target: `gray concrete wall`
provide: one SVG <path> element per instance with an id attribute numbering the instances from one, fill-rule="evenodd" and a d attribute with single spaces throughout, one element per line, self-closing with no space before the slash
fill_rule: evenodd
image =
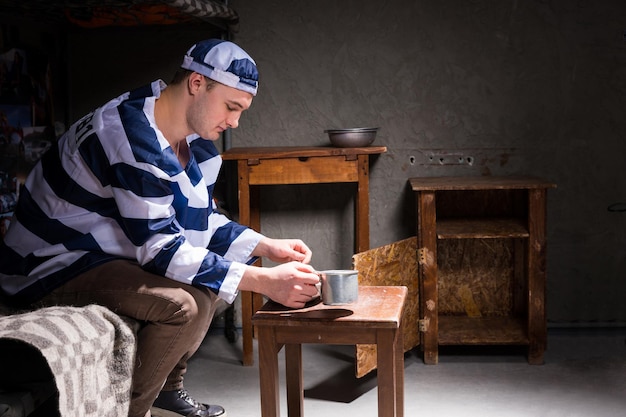
<path id="1" fill-rule="evenodd" d="M 325 145 L 324 129 L 360 126 L 381 126 L 377 144 L 388 146 L 388 153 L 375 160 L 371 172 L 371 246 L 379 246 L 414 234 L 413 201 L 406 186 L 408 176 L 532 174 L 557 182 L 559 188 L 549 191 L 548 226 L 548 318 L 555 322 L 584 321 L 625 321 L 626 213 L 607 211 L 609 205 L 626 202 L 624 171 L 626 121 L 623 114 L 626 97 L 626 3 L 619 1 L 507 1 L 319 0 L 264 1 L 232 0 L 231 4 L 241 15 L 241 32 L 234 37 L 258 61 L 261 77 L 259 96 L 233 136 L 234 146 L 271 145 Z M 343 189 L 320 190 L 300 187 L 291 195 L 282 189 L 265 194 L 264 231 L 275 236 L 303 236 L 315 251 L 314 264 L 324 268 L 349 264 L 351 207 Z M 430 151 L 455 153 L 473 157 L 473 165 L 428 165 Z M 336 203 L 326 201 L 331 194 L 340 198 Z M 330 210 L 339 207 L 341 215 Z"/>
<path id="2" fill-rule="evenodd" d="M 552 323 L 587 322 L 625 322 L 626 213 L 608 211 L 609 205 L 626 203 L 624 150 L 626 79 L 626 3 L 621 1 L 517 0 L 432 1 L 324 0 L 230 1 L 241 17 L 240 32 L 233 38 L 256 58 L 261 76 L 259 94 L 232 137 L 234 146 L 326 145 L 323 129 L 379 125 L 380 132 L 375 144 L 388 146 L 388 152 L 374 160 L 371 167 L 371 247 L 380 246 L 415 234 L 414 200 L 406 181 L 413 176 L 525 174 L 545 177 L 559 185 L 548 193 L 548 317 Z M 204 31 L 163 28 L 146 34 L 99 31 L 71 38 L 72 114 L 75 119 L 103 100 L 137 84 L 158 77 L 168 80 L 182 52 L 196 39 L 211 35 Z M 262 191 L 262 232 L 275 237 L 302 237 L 314 251 L 313 264 L 318 268 L 350 267 L 352 250 L 354 188 L 348 184 L 283 187 L 268 187 Z M 452 165 L 430 164 L 428 155 L 446 153 L 470 157 L 472 164 Z M 236 208 L 234 192 L 229 200 L 231 210 Z M 236 180 L 231 170 L 224 179 Z"/>

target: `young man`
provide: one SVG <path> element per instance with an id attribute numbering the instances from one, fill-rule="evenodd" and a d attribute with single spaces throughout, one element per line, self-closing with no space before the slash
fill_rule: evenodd
<path id="1" fill-rule="evenodd" d="M 190 48 L 169 87 L 159 80 L 150 85 L 119 96 L 76 122 L 43 157 L 28 177 L 0 253 L 0 287 L 4 300 L 18 306 L 78 305 L 101 304 L 119 314 L 139 320 L 143 325 L 139 332 L 129 416 L 171 416 L 227 416 L 222 407 L 197 403 L 182 386 L 188 358 L 197 350 L 209 327 L 218 297 L 232 304 L 239 290 L 255 291 L 289 307 L 301 307 L 318 294 L 315 284 L 320 280 L 310 264 L 311 250 L 299 239 L 271 239 L 226 218 L 215 210 L 212 194 L 222 161 L 213 143 L 225 129 L 236 128 L 241 114 L 250 107 L 258 86 L 257 66 L 250 56 L 235 44 L 220 40 L 205 40 Z M 270 268 L 251 266 L 256 257 L 266 257 L 281 264 Z"/>

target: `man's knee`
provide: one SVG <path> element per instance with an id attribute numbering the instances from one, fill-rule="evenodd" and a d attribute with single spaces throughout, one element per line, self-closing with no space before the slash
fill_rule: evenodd
<path id="1" fill-rule="evenodd" d="M 216 299 L 210 295 L 208 290 L 204 290 L 199 288 L 189 286 L 180 287 L 180 293 L 178 296 L 180 299 L 180 307 L 188 321 L 196 321 L 205 322 L 206 320 L 210 320 Z"/>

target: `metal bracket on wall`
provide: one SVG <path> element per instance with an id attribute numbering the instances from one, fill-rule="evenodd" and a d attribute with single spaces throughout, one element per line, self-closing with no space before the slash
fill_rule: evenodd
<path id="1" fill-rule="evenodd" d="M 439 152 L 430 152 L 426 153 L 426 165 L 467 165 L 471 166 L 474 162 L 474 157 L 465 153 L 455 152 L 437 151 Z"/>
<path id="2" fill-rule="evenodd" d="M 422 166 L 459 166 L 472 167 L 483 166 L 486 164 L 496 163 L 502 166 L 509 164 L 517 153 L 515 148 L 468 148 L 458 149 L 433 148 L 429 149 L 401 149 L 400 151 L 408 155 L 409 161 L 409 165 L 413 166 L 417 165 Z"/>

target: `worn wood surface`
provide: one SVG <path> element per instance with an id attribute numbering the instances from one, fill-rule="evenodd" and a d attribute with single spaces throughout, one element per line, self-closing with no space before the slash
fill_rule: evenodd
<path id="1" fill-rule="evenodd" d="M 544 179 L 530 176 L 514 176 L 502 177 L 480 176 L 466 176 L 462 177 L 428 177 L 410 178 L 409 182 L 414 191 L 456 190 L 490 190 L 513 189 L 537 189 L 556 188 L 555 184 Z"/>
<path id="2" fill-rule="evenodd" d="M 408 290 L 407 299 L 402 317 L 402 323 L 403 345 L 404 351 L 410 350 L 419 344 L 418 322 L 419 318 L 419 286 L 416 279 L 417 273 L 417 263 L 416 259 L 417 243 L 416 236 L 353 255 L 353 268 L 359 271 L 359 285 L 406 286 Z M 377 349 L 375 344 L 364 345 L 360 344 L 356 346 L 355 374 L 358 379 L 377 368 Z"/>
<path id="3" fill-rule="evenodd" d="M 437 223 L 437 235 L 438 239 L 467 239 L 478 238 L 482 239 L 495 238 L 521 238 L 528 237 L 528 231 L 525 224 L 522 220 L 513 218 L 479 219 L 452 219 L 442 220 Z"/>
<path id="4" fill-rule="evenodd" d="M 507 239 L 458 239 L 452 240 L 439 241 L 437 245 L 438 259 L 438 275 L 437 273 L 439 315 L 465 315 L 470 317 L 493 316 L 510 316 L 512 312 L 514 266 L 514 241 Z"/>
<path id="5" fill-rule="evenodd" d="M 527 345 L 529 341 L 525 327 L 526 320 L 510 316 L 504 317 L 485 317 L 449 316 L 441 315 L 439 322 L 439 331 L 440 329 L 439 342 L 440 345 Z"/>
<path id="6" fill-rule="evenodd" d="M 403 305 L 407 291 L 407 287 L 395 286 L 359 286 L 358 302 L 345 305 L 324 305 L 319 298 L 299 310 L 286 307 L 269 300 L 263 307 L 253 315 L 252 320 L 254 325 L 303 328 L 306 333 L 308 327 L 318 325 L 327 328 L 342 328 L 345 332 L 345 328 L 395 328 L 399 327 Z"/>
<path id="7" fill-rule="evenodd" d="M 326 147 L 313 147 L 287 146 L 285 147 L 234 147 L 220 154 L 224 160 L 249 160 L 252 164 L 256 160 L 270 159 L 295 158 L 302 158 L 321 156 L 319 157 L 332 156 L 345 156 L 355 160 L 357 155 L 364 155 L 381 154 L 386 152 L 387 148 L 383 146 L 377 146 L 350 148 Z"/>
<path id="8" fill-rule="evenodd" d="M 436 193 L 432 191 L 417 192 L 417 218 L 418 254 L 418 275 L 420 299 L 420 316 L 426 326 L 425 331 L 421 332 L 421 345 L 424 363 L 429 364 L 438 364 L 438 321 L 439 315 L 438 311 L 437 266 L 436 205 Z"/>
<path id="9" fill-rule="evenodd" d="M 543 356 L 547 343 L 546 312 L 545 298 L 546 284 L 546 195 L 546 189 L 530 190 L 529 199 L 529 221 L 530 237 L 528 241 L 527 255 L 528 293 L 528 333 L 530 342 L 529 351 L 529 362 L 533 364 L 543 364 Z"/>
<path id="10" fill-rule="evenodd" d="M 293 158 L 271 159 L 260 160 L 258 164 L 249 165 L 249 185 L 255 185 L 313 184 L 318 183 L 351 182 L 358 182 L 357 160 L 348 160 L 343 156 L 325 156 L 327 157 Z"/>

